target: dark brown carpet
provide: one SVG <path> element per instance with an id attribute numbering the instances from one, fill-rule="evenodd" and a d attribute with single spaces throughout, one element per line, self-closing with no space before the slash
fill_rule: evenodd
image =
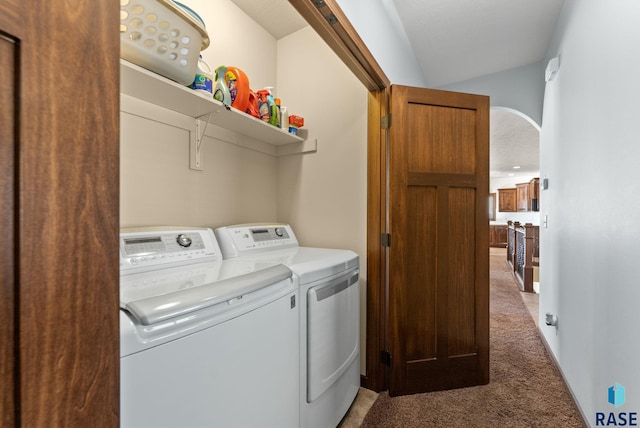
<path id="1" fill-rule="evenodd" d="M 538 335 L 536 327 L 519 294 L 519 290 L 503 256 L 491 255 L 490 358 L 490 384 L 482 386 L 390 398 L 386 392 L 381 393 L 364 419 L 362 427 L 397 427 L 410 428 L 443 427 L 585 427 L 583 421 L 558 371 L 551 361 Z"/>

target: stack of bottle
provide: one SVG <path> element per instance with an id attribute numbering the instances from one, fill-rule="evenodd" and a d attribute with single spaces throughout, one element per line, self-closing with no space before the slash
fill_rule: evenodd
<path id="1" fill-rule="evenodd" d="M 288 114 L 287 106 L 283 106 L 280 99 L 273 96 L 273 87 L 266 87 L 256 92 L 251 90 L 248 77 L 240 68 L 232 66 L 220 66 L 215 69 L 215 81 L 213 81 L 213 72 L 201 55 L 196 76 L 190 87 L 199 92 L 207 94 L 223 104 L 228 108 L 234 108 L 281 129 L 296 135 L 298 134 L 298 129 L 304 125 L 303 117 Z"/>

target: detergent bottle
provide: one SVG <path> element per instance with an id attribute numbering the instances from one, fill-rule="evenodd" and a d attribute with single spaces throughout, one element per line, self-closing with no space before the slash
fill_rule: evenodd
<path id="1" fill-rule="evenodd" d="M 229 108 L 232 102 L 231 97 L 228 86 L 226 82 L 225 77 L 227 66 L 219 66 L 216 70 L 216 79 L 214 87 L 213 96 L 216 100 L 222 103 Z"/>
<path id="2" fill-rule="evenodd" d="M 249 102 L 250 89 L 249 80 L 245 73 L 237 67 L 232 66 L 228 66 L 225 75 L 225 79 L 228 86 L 231 99 L 231 106 L 243 112 L 247 110 Z"/>
<path id="3" fill-rule="evenodd" d="M 250 115 L 258 119 L 260 119 L 259 107 L 258 100 L 258 95 L 254 91 L 250 90 L 249 95 L 249 99 L 248 106 L 245 112 Z"/>
<path id="4" fill-rule="evenodd" d="M 268 91 L 267 100 L 268 104 L 269 116 L 269 123 L 272 125 L 277 126 L 278 115 L 277 112 L 277 107 L 275 103 L 275 100 L 272 94 L 272 91 L 273 87 L 268 87 L 264 88 Z"/>
<path id="5" fill-rule="evenodd" d="M 212 71 L 210 67 L 206 61 L 202 58 L 202 54 L 199 57 L 196 74 L 193 82 L 189 87 L 197 91 L 205 94 L 211 97 L 212 93 Z"/>
<path id="6" fill-rule="evenodd" d="M 276 107 L 276 120 L 274 125 L 278 127 L 279 128 L 281 128 L 282 113 L 281 110 L 281 102 L 280 98 L 274 98 L 274 100 Z"/>
<path id="7" fill-rule="evenodd" d="M 270 120 L 270 114 L 268 98 L 271 95 L 267 89 L 261 89 L 263 90 L 258 90 L 257 94 L 258 98 L 258 109 L 260 118 L 262 121 L 269 122 Z"/>

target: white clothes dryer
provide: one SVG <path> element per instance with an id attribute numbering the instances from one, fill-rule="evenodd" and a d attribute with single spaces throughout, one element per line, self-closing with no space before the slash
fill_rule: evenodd
<path id="1" fill-rule="evenodd" d="M 151 229 L 121 230 L 120 239 L 121 427 L 295 427 L 299 425 L 299 372 L 298 289 L 290 269 L 279 263 L 224 261 L 212 229 Z"/>
<path id="2" fill-rule="evenodd" d="M 285 265 L 292 270 L 299 287 L 300 305 L 300 427 L 336 427 L 345 415 L 356 396 L 360 386 L 359 285 L 359 256 L 352 251 L 335 249 L 300 247 L 292 228 L 285 224 L 255 224 L 221 227 L 215 231 L 224 259 L 260 261 Z"/>

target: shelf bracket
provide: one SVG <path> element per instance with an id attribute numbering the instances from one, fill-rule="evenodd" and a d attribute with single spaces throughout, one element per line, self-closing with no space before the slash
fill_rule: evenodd
<path id="1" fill-rule="evenodd" d="M 190 139 L 190 169 L 204 171 L 204 163 L 202 153 L 202 142 L 206 132 L 206 130 L 213 112 L 197 117 L 195 121 L 195 129 Z M 204 121 L 204 125 L 200 124 Z M 207 120 L 204 120 L 205 116 Z"/>

